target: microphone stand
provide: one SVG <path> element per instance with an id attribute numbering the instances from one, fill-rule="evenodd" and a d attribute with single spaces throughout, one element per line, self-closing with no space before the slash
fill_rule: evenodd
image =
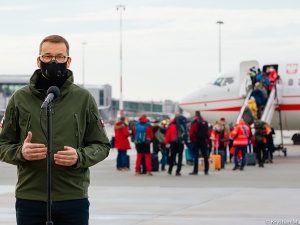
<path id="1" fill-rule="evenodd" d="M 47 220 L 46 225 L 53 225 L 53 223 L 51 220 L 51 207 L 52 203 L 51 194 L 51 176 L 52 174 L 51 169 L 51 164 L 52 140 L 52 110 L 51 103 L 47 105 L 47 134 L 48 132 L 47 145 Z"/>

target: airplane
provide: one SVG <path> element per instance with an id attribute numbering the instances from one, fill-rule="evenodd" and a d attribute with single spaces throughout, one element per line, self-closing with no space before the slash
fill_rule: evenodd
<path id="1" fill-rule="evenodd" d="M 199 110 L 204 119 L 210 122 L 218 121 L 222 117 L 226 118 L 227 122 L 237 123 L 241 117 L 247 101 L 251 95 L 252 87 L 252 83 L 249 74 L 249 69 L 253 67 L 257 68 L 261 68 L 262 71 L 266 71 L 266 68 L 272 66 L 276 69 L 280 78 L 277 82 L 276 86 L 271 93 L 263 113 L 261 120 L 269 123 L 274 129 L 281 130 L 300 130 L 300 124 L 299 116 L 300 106 L 300 60 L 284 60 L 272 62 L 272 61 L 260 63 L 254 59 L 249 61 L 243 61 L 233 69 L 226 72 L 220 73 L 218 77 L 214 78 L 205 85 L 183 97 L 179 103 L 179 107 L 194 116 L 195 111 Z"/>

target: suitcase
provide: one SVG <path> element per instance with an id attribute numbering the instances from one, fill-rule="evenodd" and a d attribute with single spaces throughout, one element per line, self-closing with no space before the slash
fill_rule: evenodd
<path id="1" fill-rule="evenodd" d="M 159 171 L 159 164 L 158 155 L 157 153 L 153 153 L 151 156 L 152 166 L 152 171 L 155 172 Z"/>
<path id="2" fill-rule="evenodd" d="M 204 158 L 199 158 L 198 161 L 198 171 L 204 171 L 205 166 L 204 165 Z M 209 163 L 209 171 L 214 171 L 215 169 L 215 162 L 214 158 L 210 158 L 208 159 Z"/>
<path id="3" fill-rule="evenodd" d="M 213 158 L 215 161 L 215 168 L 216 170 L 220 170 L 221 168 L 221 156 L 218 154 L 212 154 L 208 157 L 211 158 Z"/>
<path id="4" fill-rule="evenodd" d="M 253 166 L 257 165 L 256 164 L 257 159 L 256 158 L 256 153 L 250 152 L 249 154 L 247 151 L 246 156 L 246 165 Z"/>
<path id="5" fill-rule="evenodd" d="M 193 163 L 193 159 L 192 150 L 190 148 L 186 148 L 185 151 L 185 157 L 187 162 L 189 162 Z"/>

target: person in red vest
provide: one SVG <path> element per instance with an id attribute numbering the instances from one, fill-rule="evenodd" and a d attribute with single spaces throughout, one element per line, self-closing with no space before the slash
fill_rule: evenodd
<path id="1" fill-rule="evenodd" d="M 276 85 L 277 80 L 278 76 L 278 74 L 276 70 L 275 70 L 273 66 L 271 66 L 270 68 L 269 66 L 269 71 L 267 71 L 268 75 L 269 82 L 270 82 L 268 86 L 268 95 L 270 94 L 271 90 L 272 90 L 274 85 Z"/>
<path id="2" fill-rule="evenodd" d="M 235 165 L 233 169 L 231 170 L 235 170 L 238 169 L 238 154 L 240 150 L 242 153 L 242 160 L 240 168 L 240 170 L 243 170 L 246 162 L 246 158 L 245 157 L 247 150 L 248 143 L 250 134 L 250 129 L 243 119 L 240 119 L 239 123 L 237 124 L 231 132 L 230 135 L 234 140 L 233 141 L 233 145 L 235 149 L 234 159 Z"/>

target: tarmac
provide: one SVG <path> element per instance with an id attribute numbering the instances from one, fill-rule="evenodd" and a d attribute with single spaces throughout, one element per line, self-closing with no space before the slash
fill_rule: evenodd
<path id="1" fill-rule="evenodd" d="M 127 171 L 116 171 L 116 160 L 117 150 L 112 149 L 108 158 L 102 162 L 90 168 L 91 172 L 91 184 L 89 189 L 90 211 L 90 225 L 197 225 L 201 224 L 208 225 L 242 225 L 285 224 L 300 224 L 300 146 L 294 145 L 286 145 L 287 151 L 286 158 L 282 152 L 275 151 L 273 164 L 265 164 L 264 169 L 257 166 L 247 166 L 244 171 L 232 171 L 233 163 L 228 163 L 219 171 L 210 171 L 208 177 L 201 172 L 196 176 L 187 175 L 192 171 L 192 166 L 186 164 L 182 167 L 181 176 L 175 176 L 176 165 L 173 169 L 173 174 L 169 175 L 166 171 L 153 172 L 153 176 L 134 176 L 135 159 L 136 153 L 135 149 L 129 150 L 131 169 Z M 16 180 L 16 167 L 0 161 L 0 224 L 7 225 L 16 224 L 14 207 L 15 201 L 14 192 Z"/>

